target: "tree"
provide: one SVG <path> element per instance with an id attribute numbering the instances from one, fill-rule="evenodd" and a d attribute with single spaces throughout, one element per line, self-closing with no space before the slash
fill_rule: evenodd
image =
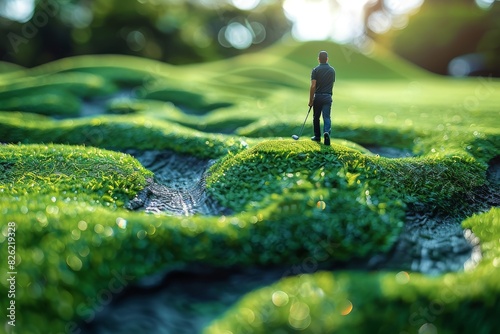
<path id="1" fill-rule="evenodd" d="M 370 17 L 374 12 L 387 10 L 384 0 L 378 0 L 367 12 L 366 16 L 367 28 L 367 35 L 408 60 L 430 71 L 441 74 L 500 76 L 500 23 L 497 19 L 500 15 L 500 6 L 498 2 L 485 1 L 481 9 L 476 0 L 428 0 L 424 2 L 417 14 L 413 15 L 403 29 L 389 31 L 383 34 L 378 34 L 370 30 L 368 22 Z M 454 68 L 454 64 L 459 64 L 459 68 Z"/>
<path id="2" fill-rule="evenodd" d="M 245 11 L 220 1 L 215 1 L 212 6 L 204 6 L 203 2 L 166 0 L 158 2 L 112 0 L 36 0 L 32 16 L 24 23 L 5 16 L 0 18 L 0 35 L 5 37 L 0 40 L 0 54 L 1 60 L 17 63 L 26 66 L 33 66 L 56 59 L 73 55 L 113 53 L 134 55 L 156 59 L 177 64 L 197 62 L 218 59 L 261 48 L 271 44 L 283 36 L 290 28 L 290 24 L 284 15 L 280 2 L 265 4 L 257 11 Z M 221 32 L 232 23 L 240 28 L 239 33 L 252 38 L 250 42 L 238 48 L 221 38 Z M 0 15 L 8 2 L 18 0 L 0 0 Z M 238 38 L 238 31 L 233 31 L 234 38 Z"/>

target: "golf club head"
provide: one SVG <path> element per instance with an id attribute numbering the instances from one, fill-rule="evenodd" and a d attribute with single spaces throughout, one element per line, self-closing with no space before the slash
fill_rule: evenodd
<path id="1" fill-rule="evenodd" d="M 300 137 L 296 135 L 292 135 L 292 137 L 294 140 L 298 140 L 299 138 Z"/>

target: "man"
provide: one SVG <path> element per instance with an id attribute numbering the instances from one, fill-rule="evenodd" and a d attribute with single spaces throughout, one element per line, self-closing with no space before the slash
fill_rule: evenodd
<path id="1" fill-rule="evenodd" d="M 314 135 L 311 139 L 314 141 L 321 142 L 320 123 L 320 117 L 323 116 L 323 120 L 324 126 L 323 130 L 324 142 L 325 145 L 330 145 L 331 121 L 330 113 L 331 115 L 332 96 L 335 79 L 335 69 L 328 64 L 328 55 L 326 51 L 320 51 L 318 57 L 319 65 L 312 70 L 309 102 L 308 106 L 313 108 L 313 123 Z"/>

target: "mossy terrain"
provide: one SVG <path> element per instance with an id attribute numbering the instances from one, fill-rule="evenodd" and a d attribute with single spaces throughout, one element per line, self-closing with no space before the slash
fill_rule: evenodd
<path id="1" fill-rule="evenodd" d="M 8 243 L 13 241 L 9 222 L 15 223 L 16 272 L 16 331 L 24 333 L 75 333 L 103 307 L 103 296 L 111 297 L 144 278 L 182 265 L 197 264 L 228 268 L 232 266 L 301 266 L 312 262 L 324 264 L 323 271 L 286 277 L 264 288 L 252 291 L 206 326 L 205 333 L 376 332 L 493 332 L 500 309 L 500 210 L 478 196 L 486 187 L 491 193 L 499 190 L 497 171 L 492 173 L 500 146 L 500 81 L 490 78 L 451 79 L 430 75 L 377 48 L 370 56 L 327 42 L 282 43 L 259 53 L 206 64 L 176 66 L 125 56 L 87 56 L 68 58 L 28 70 L 2 63 L 0 78 L 0 210 L 2 214 L 1 249 L 6 255 Z M 483 259 L 466 270 L 433 276 L 404 269 L 394 271 L 328 270 L 329 265 L 354 262 L 392 249 L 410 212 L 414 207 L 455 217 L 479 239 Z M 127 210 L 125 205 L 144 189 L 153 175 L 125 150 L 169 150 L 178 154 L 215 159 L 206 179 L 206 193 L 233 213 L 222 216 L 176 216 Z M 334 94 L 332 145 L 328 147 L 308 140 L 312 122 L 307 123 L 303 137 L 297 142 L 289 137 L 298 132 L 307 112 L 308 81 L 318 50 L 327 49 L 338 76 Z M 412 153 L 407 157 L 391 158 L 372 153 L 368 148 L 386 147 Z M 8 296 L 8 260 L 0 263 L 0 295 Z M 2 297 L 1 308 L 6 309 L 10 300 Z"/>
<path id="2" fill-rule="evenodd" d="M 284 279 L 273 285 L 251 292 L 245 297 L 221 319 L 216 321 L 207 329 L 205 333 L 240 333 L 244 332 L 259 333 L 278 333 L 297 332 L 318 333 L 364 333 L 374 332 L 378 333 L 397 332 L 412 333 L 431 332 L 448 333 L 469 332 L 492 333 L 497 331 L 494 315 L 498 310 L 498 269 L 499 265 L 498 234 L 500 230 L 500 211 L 496 208 L 485 214 L 474 216 L 464 221 L 463 226 L 473 229 L 482 242 L 483 257 L 481 265 L 472 271 L 459 274 L 450 273 L 436 278 L 430 278 L 419 273 L 397 272 L 366 273 L 349 271 L 331 272 L 324 271 L 313 274 L 304 274 Z"/>

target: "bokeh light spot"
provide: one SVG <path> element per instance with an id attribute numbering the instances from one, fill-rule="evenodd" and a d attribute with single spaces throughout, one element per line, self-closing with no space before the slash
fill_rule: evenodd
<path id="1" fill-rule="evenodd" d="M 426 323 L 420 327 L 418 331 L 418 334 L 437 334 L 438 332 L 436 326 L 431 323 Z"/>
<path id="2" fill-rule="evenodd" d="M 53 215 L 57 215 L 59 213 L 59 209 L 58 206 L 52 205 L 48 205 L 46 208 L 46 212 L 49 214 Z"/>
<path id="3" fill-rule="evenodd" d="M 369 16 L 367 25 L 369 29 L 378 34 L 382 34 L 388 32 L 390 29 L 392 25 L 391 17 L 384 11 L 376 11 Z"/>
<path id="4" fill-rule="evenodd" d="M 78 5 L 66 4 L 68 5 L 62 6 L 61 14 L 60 16 L 62 21 L 69 25 L 80 29 L 88 27 L 92 23 L 93 19 L 93 14 L 90 8 L 86 6 Z"/>
<path id="5" fill-rule="evenodd" d="M 82 263 L 82 262 L 77 256 L 73 255 L 69 255 L 66 260 L 66 262 L 71 269 L 75 271 L 77 271 L 81 270 L 83 264 Z"/>
<path id="6" fill-rule="evenodd" d="M 146 39 L 143 33 L 139 31 L 135 30 L 136 31 L 132 31 L 127 35 L 126 40 L 128 46 L 131 50 L 136 52 L 140 51 L 145 47 L 146 43 Z"/>
<path id="7" fill-rule="evenodd" d="M 146 237 L 147 233 L 145 230 L 141 230 L 137 232 L 137 238 L 140 240 L 144 239 Z"/>
<path id="8" fill-rule="evenodd" d="M 290 309 L 289 318 L 289 324 L 294 328 L 299 330 L 303 330 L 307 328 L 311 323 L 310 311 L 309 307 L 306 303 L 300 302 L 296 302 L 291 305 Z"/>
<path id="9" fill-rule="evenodd" d="M 253 44 L 257 44 L 261 43 L 265 40 L 266 36 L 266 32 L 265 28 L 261 23 L 257 22 L 251 22 L 250 25 L 253 35 Z"/>
<path id="10" fill-rule="evenodd" d="M 80 239 L 81 231 L 79 229 L 75 229 L 71 231 L 71 236 L 74 241 L 75 239 L 75 241 Z"/>
<path id="11" fill-rule="evenodd" d="M 291 305 L 290 310 L 290 318 L 292 318 L 296 320 L 302 320 L 306 319 L 309 315 L 310 310 L 308 305 L 306 303 L 300 302 L 296 302 Z"/>
<path id="12" fill-rule="evenodd" d="M 43 250 L 39 248 L 35 248 L 32 252 L 32 258 L 35 264 L 36 263 L 37 265 L 41 265 L 43 262 L 45 256 Z"/>
<path id="13" fill-rule="evenodd" d="M 117 219 L 116 217 L 116 224 L 122 229 L 126 229 L 127 225 L 127 220 L 123 219 L 125 218 L 118 217 Z"/>
<path id="14" fill-rule="evenodd" d="M 287 304 L 289 300 L 288 294 L 282 291 L 277 291 L 273 293 L 272 297 L 272 301 L 274 305 L 279 307 L 283 306 Z"/>
<path id="15" fill-rule="evenodd" d="M 346 299 L 345 301 L 340 304 L 340 311 L 341 315 L 345 316 L 351 313 L 352 309 L 353 309 L 353 305 L 351 301 Z"/>
<path id="16" fill-rule="evenodd" d="M 94 231 L 99 234 L 104 233 L 104 226 L 100 224 L 96 224 L 94 227 Z"/>
<path id="17" fill-rule="evenodd" d="M 410 13 L 416 11 L 422 5 L 424 1 L 422 0 L 408 0 L 404 1 L 398 0 L 385 0 L 384 3 L 384 7 L 388 10 L 393 14 L 398 15 Z"/>
<path id="18" fill-rule="evenodd" d="M 81 231 L 85 231 L 86 230 L 88 225 L 87 224 L 85 221 L 81 221 L 78 223 L 78 227 Z"/>
<path id="19" fill-rule="evenodd" d="M 459 58 L 455 58 L 449 63 L 448 67 L 448 71 L 452 76 L 461 77 L 467 76 L 470 73 L 471 69 L 469 64 L 465 59 Z"/>
<path id="20" fill-rule="evenodd" d="M 405 284 L 409 282 L 410 280 L 410 276 L 407 272 L 403 271 L 400 271 L 400 272 L 396 274 L 396 282 L 399 284 Z"/>
<path id="21" fill-rule="evenodd" d="M 229 24 L 226 28 L 224 35 L 225 39 L 228 41 L 231 46 L 237 49 L 245 49 L 249 47 L 253 42 L 253 38 L 252 34 L 249 29 L 240 23 L 234 22 Z"/>
<path id="22" fill-rule="evenodd" d="M 251 309 L 247 308 L 243 308 L 240 313 L 242 317 L 246 323 L 251 324 L 255 321 L 255 314 Z"/>

